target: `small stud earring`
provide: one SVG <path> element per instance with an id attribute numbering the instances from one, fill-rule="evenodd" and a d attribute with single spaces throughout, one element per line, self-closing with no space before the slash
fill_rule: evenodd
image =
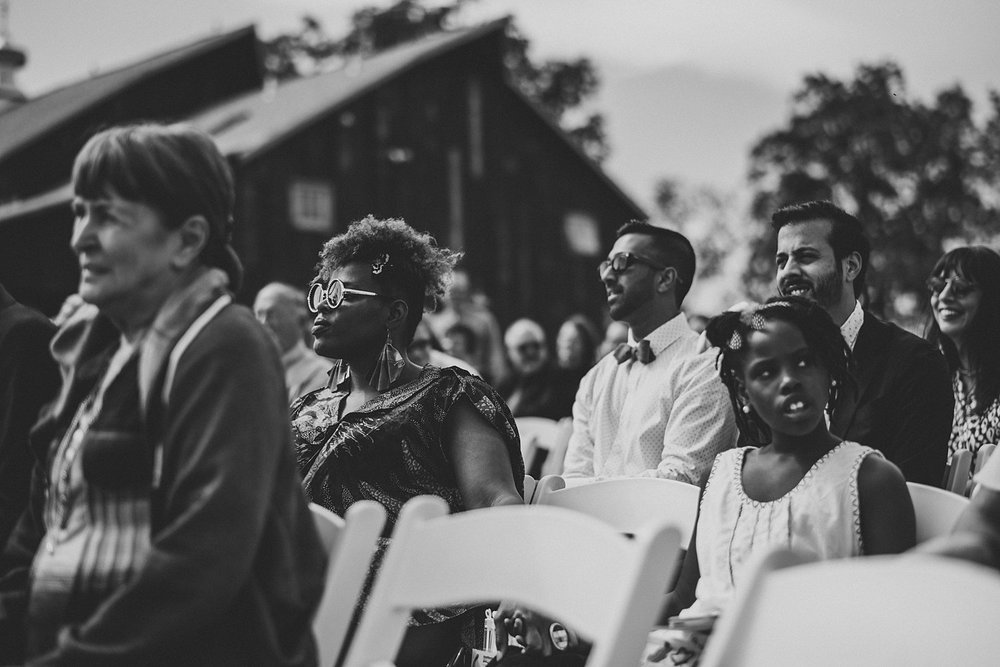
<path id="1" fill-rule="evenodd" d="M 745 404 L 742 406 L 742 410 L 745 414 L 749 415 L 751 411 L 751 407 L 749 404 Z"/>

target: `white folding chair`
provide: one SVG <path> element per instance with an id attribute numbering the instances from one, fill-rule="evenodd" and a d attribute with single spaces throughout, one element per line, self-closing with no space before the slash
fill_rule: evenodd
<path id="1" fill-rule="evenodd" d="M 913 482 L 907 482 L 914 509 L 916 522 L 916 540 L 918 544 L 933 538 L 951 533 L 959 517 L 969 503 L 969 499 L 955 493 L 927 485 Z"/>
<path id="2" fill-rule="evenodd" d="M 561 429 L 559 421 L 552 419 L 540 417 L 516 417 L 515 422 L 520 436 L 522 456 L 526 472 L 531 473 L 535 468 L 535 460 L 541 450 L 548 452 L 557 444 L 561 435 Z"/>
<path id="3" fill-rule="evenodd" d="M 541 468 L 540 476 L 551 475 L 560 475 L 563 471 L 565 458 L 573 428 L 573 421 L 571 417 L 566 417 L 558 421 L 559 430 L 549 449 Z"/>
<path id="4" fill-rule="evenodd" d="M 944 487 L 947 490 L 960 495 L 966 495 L 969 484 L 969 477 L 973 459 L 972 451 L 966 449 L 959 449 L 951 455 L 947 471 L 947 475 Z"/>
<path id="5" fill-rule="evenodd" d="M 996 448 L 996 444 L 991 443 L 980 446 L 975 455 L 974 462 L 974 468 L 976 475 L 983 469 L 990 458 L 993 454 Z M 970 499 L 978 490 L 979 484 L 973 481 L 969 493 Z"/>
<path id="6" fill-rule="evenodd" d="M 374 551 L 386 519 L 386 511 L 382 505 L 374 501 L 362 500 L 351 505 L 343 519 L 332 512 L 314 503 L 309 506 L 322 543 L 328 554 L 328 561 L 324 590 L 312 624 L 317 643 L 320 667 L 333 667 L 341 652 Z"/>
<path id="7" fill-rule="evenodd" d="M 622 532 L 630 533 L 654 517 L 678 528 L 681 533 L 682 546 L 686 548 L 696 521 L 699 493 L 699 487 L 679 481 L 655 478 L 619 478 L 566 487 L 565 480 L 558 476 L 547 476 L 540 480 L 536 489 L 534 504 L 558 506 L 581 512 L 602 520 Z"/>
<path id="8" fill-rule="evenodd" d="M 538 481 L 532 476 L 528 474 L 524 474 L 524 493 L 523 498 L 525 504 L 531 504 L 537 487 Z"/>
<path id="9" fill-rule="evenodd" d="M 887 665 L 994 665 L 1000 655 L 1000 634 L 995 631 L 996 618 L 1000 618 L 1000 575 L 996 571 L 956 559 L 910 554 L 899 556 L 875 556 L 824 561 L 781 568 L 799 561 L 792 556 L 787 563 L 767 563 L 754 571 L 737 592 L 733 605 L 721 618 L 702 655 L 701 667 L 830 667 L 848 664 L 857 667 L 883 667 Z"/>
<path id="10" fill-rule="evenodd" d="M 990 457 L 994 452 L 997 446 L 995 443 L 983 444 L 977 451 L 975 457 L 975 465 L 974 467 L 977 472 L 983 469 Z"/>
<path id="11" fill-rule="evenodd" d="M 505 599 L 565 622 L 594 643 L 587 667 L 638 665 L 648 633 L 663 602 L 663 590 L 670 568 L 663 568 L 679 550 L 679 531 L 654 521 L 636 532 L 631 540 L 597 519 L 557 507 L 505 506 L 446 515 L 448 506 L 439 497 L 421 496 L 410 500 L 401 511 L 390 546 L 359 626 L 349 647 L 344 667 L 364 667 L 373 663 L 390 664 L 399 649 L 411 610 Z"/>

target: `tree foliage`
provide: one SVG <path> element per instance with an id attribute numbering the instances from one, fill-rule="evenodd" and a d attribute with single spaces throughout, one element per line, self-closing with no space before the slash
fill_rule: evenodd
<path id="1" fill-rule="evenodd" d="M 284 79 L 305 75 L 349 57 L 369 55 L 424 36 L 448 29 L 455 23 L 461 8 L 473 0 L 455 0 L 429 8 L 420 0 L 399 0 L 388 7 L 365 6 L 354 12 L 348 32 L 338 38 L 328 35 L 316 17 L 304 16 L 298 32 L 280 35 L 264 43 L 266 71 L 273 77 Z M 581 107 L 597 91 L 600 81 L 594 64 L 586 57 L 570 60 L 547 60 L 537 63 L 529 57 L 530 40 L 511 22 L 506 35 L 504 62 L 512 83 L 546 115 L 565 130 L 573 141 L 589 156 L 599 162 L 609 154 L 603 116 L 598 113 L 579 114 Z"/>
<path id="2" fill-rule="evenodd" d="M 675 178 L 661 178 L 655 186 L 654 195 L 657 223 L 678 230 L 690 240 L 696 252 L 697 268 L 693 286 L 683 305 L 689 313 L 715 314 L 746 297 L 740 286 L 740 275 L 748 260 L 748 232 L 740 203 L 737 198 L 708 186 L 690 186 Z"/>
<path id="3" fill-rule="evenodd" d="M 750 180 L 755 192 L 751 210 L 759 232 L 747 278 L 750 289 L 759 296 L 773 291 L 774 235 L 765 227 L 772 211 L 783 205 L 815 199 L 829 199 L 860 217 L 873 247 L 868 275 L 869 295 L 873 309 L 892 317 L 907 316 L 907 306 L 921 303 L 925 278 L 947 243 L 984 241 L 1000 231 L 1000 215 L 996 199 L 1000 162 L 1000 97 L 992 93 L 990 115 L 982 126 L 975 122 L 972 102 L 959 85 L 939 92 L 930 105 L 908 97 L 903 71 L 892 62 L 859 66 L 851 80 L 841 81 L 822 74 L 808 75 L 793 98 L 793 111 L 785 126 L 762 137 L 750 150 Z"/>

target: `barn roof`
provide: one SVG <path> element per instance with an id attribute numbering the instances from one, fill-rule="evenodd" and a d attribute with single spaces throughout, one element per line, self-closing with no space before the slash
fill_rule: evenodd
<path id="1" fill-rule="evenodd" d="M 243 160 L 252 159 L 307 126 L 420 65 L 506 28 L 509 18 L 503 18 L 479 26 L 435 33 L 364 58 L 350 61 L 335 71 L 265 85 L 262 89 L 239 95 L 191 116 L 187 121 L 211 134 L 225 155 Z M 164 67 L 219 45 L 220 41 L 236 39 L 254 28 L 248 28 L 194 43 L 182 48 L 58 90 L 0 115 L 0 156 L 48 130 L 62 119 L 67 119 L 88 105 L 95 104 Z M 52 206 L 68 202 L 72 195 L 67 184 L 30 198 L 0 205 L 0 222 L 21 217 Z M 513 90 L 591 170 L 641 216 L 641 209 L 548 118 L 512 86 Z"/>
<path id="2" fill-rule="evenodd" d="M 8 107 L 0 113 L 0 160 L 82 113 L 118 95 L 131 86 L 138 84 L 167 69 L 194 59 L 206 53 L 255 34 L 253 26 L 248 26 L 224 34 L 214 35 L 113 70 L 56 89 L 19 105 Z"/>
<path id="3" fill-rule="evenodd" d="M 337 70 L 266 86 L 262 89 L 233 98 L 189 119 L 191 123 L 213 135 L 224 154 L 248 159 L 268 149 L 312 122 L 341 108 L 365 94 L 425 63 L 457 48 L 504 29 L 509 20 L 501 19 L 475 27 L 437 33 L 378 53 L 366 58 L 349 61 Z"/>

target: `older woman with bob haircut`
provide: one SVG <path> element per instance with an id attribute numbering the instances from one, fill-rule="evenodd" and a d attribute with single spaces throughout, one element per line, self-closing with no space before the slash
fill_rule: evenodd
<path id="1" fill-rule="evenodd" d="M 335 360 L 329 386 L 301 397 L 292 405 L 292 425 L 307 497 L 341 515 L 358 499 L 375 499 L 387 508 L 391 528 L 405 502 L 416 495 L 431 494 L 445 498 L 453 512 L 521 502 L 524 469 L 516 429 L 507 405 L 485 381 L 455 367 L 419 366 L 405 354 L 426 305 L 443 295 L 458 256 L 398 219 L 380 220 L 368 216 L 326 243 L 321 251 L 317 277 L 309 291 L 307 303 L 314 316 L 314 349 L 321 355 Z M 483 617 L 461 608 L 416 611 L 396 664 L 422 666 L 444 665 L 458 648 L 464 624 L 477 621 L 481 627 Z"/>
<path id="2" fill-rule="evenodd" d="M 242 268 L 228 240 L 235 191 L 229 167 L 208 135 L 184 126 L 140 125 L 108 129 L 89 139 L 73 166 L 73 248 L 81 267 L 79 294 L 86 303 L 59 330 L 51 347 L 64 375 L 61 393 L 43 413 L 33 433 L 45 474 L 4 555 L 7 572 L 0 589 L 0 663 L 134 665 L 314 665 L 317 657 L 309 623 L 321 592 L 325 561 L 297 475 L 289 435 L 282 370 L 273 344 L 247 308 L 233 304 L 230 290 L 238 288 Z"/>

